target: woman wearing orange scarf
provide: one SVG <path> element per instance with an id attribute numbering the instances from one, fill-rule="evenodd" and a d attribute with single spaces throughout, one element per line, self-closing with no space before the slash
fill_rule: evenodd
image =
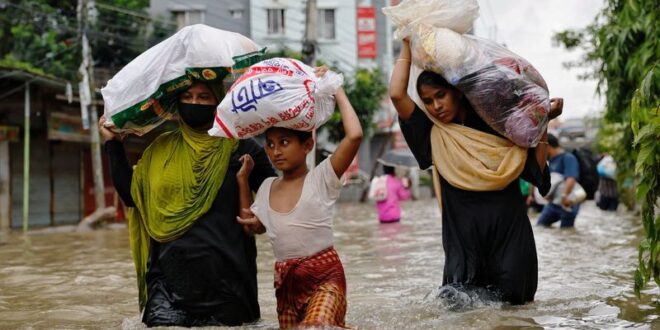
<path id="1" fill-rule="evenodd" d="M 546 167 L 546 153 L 547 137 L 544 133 L 538 148 L 525 149 L 515 145 L 495 132 L 476 114 L 463 94 L 439 75 L 431 72 L 423 72 L 417 82 L 417 90 L 425 109 L 418 108 L 407 93 L 411 61 L 410 43 L 405 39 L 400 57 L 396 62 L 390 85 L 390 95 L 399 115 L 402 132 L 421 168 L 432 168 L 435 188 L 442 211 L 442 238 L 445 257 L 443 284 L 439 296 L 455 307 L 462 308 L 452 298 L 474 289 L 487 292 L 489 297 L 516 304 L 533 301 L 537 285 L 537 258 L 533 233 L 522 198 L 518 182 L 519 177 L 533 183 L 543 192 L 549 189 L 549 173 Z M 561 102 L 553 101 L 552 106 L 556 112 L 561 109 Z"/>

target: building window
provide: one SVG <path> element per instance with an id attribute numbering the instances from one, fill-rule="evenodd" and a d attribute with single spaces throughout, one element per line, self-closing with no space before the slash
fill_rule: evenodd
<path id="1" fill-rule="evenodd" d="M 320 9 L 318 12 L 317 37 L 321 39 L 335 39 L 335 9 Z"/>
<path id="2" fill-rule="evenodd" d="M 180 29 L 186 26 L 195 24 L 204 23 L 205 19 L 205 12 L 201 10 L 185 10 L 181 11 L 173 11 L 176 21 L 177 25 L 177 29 Z"/>
<path id="3" fill-rule="evenodd" d="M 242 9 L 231 9 L 233 10 L 229 10 L 230 16 L 234 19 L 239 19 L 243 18 L 244 10 Z"/>
<path id="4" fill-rule="evenodd" d="M 268 34 L 273 35 L 279 35 L 284 34 L 285 24 L 285 9 L 267 9 L 267 14 Z"/>

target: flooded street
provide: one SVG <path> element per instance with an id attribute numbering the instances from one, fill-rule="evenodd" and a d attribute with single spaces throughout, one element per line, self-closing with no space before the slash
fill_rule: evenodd
<path id="1" fill-rule="evenodd" d="M 477 329 L 518 327 L 598 329 L 607 328 L 660 328 L 660 309 L 650 301 L 660 294 L 653 284 L 640 302 L 632 293 L 632 274 L 637 262 L 637 244 L 644 233 L 640 221 L 630 214 L 601 212 L 590 201 L 584 205 L 576 221 L 576 229 L 560 231 L 556 228 L 534 228 L 539 260 L 539 285 L 535 302 L 521 307 L 486 304 L 466 312 L 453 312 L 433 300 L 424 298 L 441 283 L 443 262 L 440 216 L 434 199 L 404 203 L 404 218 L 400 224 L 378 225 L 372 204 L 339 204 L 335 226 L 336 247 L 346 268 L 348 288 L 348 304 L 347 324 L 353 328 L 368 329 Z M 125 229 L 110 229 L 86 233 L 60 233 L 0 236 L 0 329 L 107 329 L 112 328 L 143 329 L 138 312 L 134 268 L 130 257 L 128 234 Z M 256 324 L 244 328 L 277 329 L 272 269 L 273 255 L 266 235 L 259 236 L 259 290 L 262 320 Z"/>

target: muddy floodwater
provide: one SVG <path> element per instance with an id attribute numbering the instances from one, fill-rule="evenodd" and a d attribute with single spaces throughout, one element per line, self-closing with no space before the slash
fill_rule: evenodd
<path id="1" fill-rule="evenodd" d="M 484 303 L 469 311 L 455 312 L 434 299 L 426 298 L 441 282 L 444 259 L 442 250 L 440 215 L 434 200 L 405 202 L 402 223 L 381 225 L 376 222 L 373 204 L 339 204 L 335 221 L 335 241 L 346 271 L 348 288 L 347 325 L 361 329 L 431 329 L 560 328 L 569 329 L 660 328 L 660 308 L 652 301 L 660 299 L 660 291 L 651 284 L 640 301 L 632 294 L 632 276 L 637 260 L 637 245 L 643 234 L 640 220 L 627 212 L 609 213 L 600 211 L 590 201 L 583 205 L 574 230 L 534 227 L 539 261 L 539 284 L 535 302 L 517 308 L 497 303 Z M 17 233 L 0 236 L 0 329 L 143 329 L 138 312 L 134 269 L 130 256 L 128 234 L 124 227 L 84 233 L 57 233 L 36 231 L 28 235 Z M 277 329 L 272 267 L 273 255 L 266 237 L 258 238 L 259 295 L 263 319 L 257 323 L 243 328 Z"/>

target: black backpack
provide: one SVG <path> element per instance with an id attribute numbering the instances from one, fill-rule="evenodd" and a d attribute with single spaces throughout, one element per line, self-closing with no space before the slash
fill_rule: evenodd
<path id="1" fill-rule="evenodd" d="M 596 191 L 597 191 L 599 182 L 599 176 L 597 170 L 597 161 L 590 149 L 584 148 L 577 148 L 572 151 L 572 154 L 577 158 L 579 166 L 579 178 L 578 182 L 583 188 L 587 194 L 587 199 L 592 200 Z"/>

